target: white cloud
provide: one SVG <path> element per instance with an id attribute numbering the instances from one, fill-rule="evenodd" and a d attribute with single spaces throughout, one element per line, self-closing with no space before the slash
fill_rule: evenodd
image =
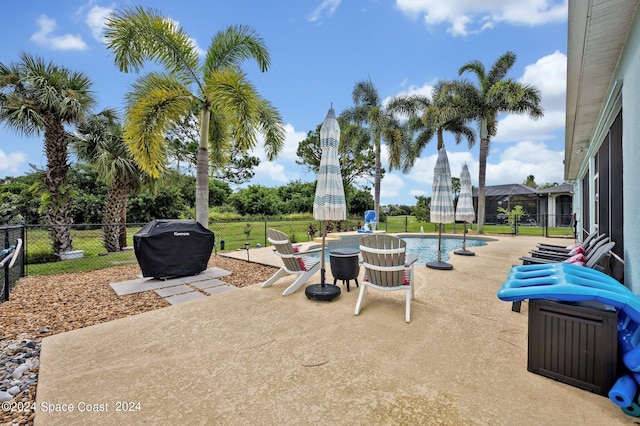
<path id="1" fill-rule="evenodd" d="M 545 110 L 560 110 L 564 111 L 566 100 L 566 77 L 567 59 L 566 55 L 556 50 L 553 54 L 542 57 L 534 64 L 527 65 L 520 82 L 537 87 L 542 92 L 542 105 Z"/>
<path id="2" fill-rule="evenodd" d="M 307 133 L 300 131 L 296 131 L 292 124 L 288 124 L 284 125 L 285 135 L 285 140 L 283 148 L 275 160 L 284 161 L 294 161 L 298 158 L 296 153 L 299 142 L 303 140 L 307 137 Z M 257 146 L 252 150 L 252 154 L 258 157 L 262 161 L 267 161 L 264 148 L 264 139 L 262 135 L 258 133 L 257 140 Z"/>
<path id="3" fill-rule="evenodd" d="M 559 22 L 567 20 L 568 6 L 568 0 L 521 0 L 517 1 L 489 0 L 480 1 L 476 0 L 396 0 L 396 6 L 404 13 L 415 16 L 422 16 L 427 25 L 449 24 L 448 32 L 455 36 L 464 36 L 492 28 L 497 24 L 503 22 L 514 25 L 527 25 L 531 26 L 544 24 L 550 22 Z"/>
<path id="4" fill-rule="evenodd" d="M 38 44 L 48 47 L 54 50 L 84 50 L 88 48 L 87 44 L 82 40 L 81 36 L 77 35 L 66 34 L 57 36 L 52 34 L 57 26 L 55 19 L 48 18 L 46 15 L 41 15 L 38 19 L 39 30 L 31 36 L 31 40 Z"/>
<path id="5" fill-rule="evenodd" d="M 406 176 L 407 179 L 417 182 L 424 187 L 429 194 L 431 193 L 431 187 L 433 179 L 433 173 L 436 160 L 438 154 L 433 154 L 428 156 L 424 156 L 417 159 L 411 171 Z"/>
<path id="6" fill-rule="evenodd" d="M 389 96 L 385 98 L 382 102 L 383 105 L 387 105 L 392 98 L 399 96 L 409 96 L 418 95 L 425 96 L 431 99 L 431 95 L 433 91 L 434 86 L 430 83 L 426 83 L 421 86 L 410 85 L 408 89 L 400 91 L 393 96 Z M 400 87 L 402 87 L 406 85 L 407 80 L 406 79 L 401 82 Z"/>
<path id="7" fill-rule="evenodd" d="M 534 120 L 525 115 L 508 115 L 499 122 L 497 135 L 491 140 L 498 142 L 510 142 L 526 140 L 548 140 L 555 137 L 554 133 L 564 129 L 565 123 L 566 75 L 566 55 L 557 51 L 541 58 L 533 64 L 527 65 L 523 75 L 519 80 L 520 82 L 537 87 L 541 93 L 541 105 L 544 111 L 544 117 L 538 120 Z"/>
<path id="8" fill-rule="evenodd" d="M 341 0 L 323 0 L 319 6 L 311 13 L 307 19 L 311 22 L 319 21 L 324 17 L 330 17 L 334 14 L 341 2 Z"/>
<path id="9" fill-rule="evenodd" d="M 284 165 L 276 162 L 272 162 L 264 160 L 261 160 L 260 164 L 254 169 L 255 175 L 251 182 L 266 186 L 274 186 L 273 182 L 280 184 L 285 184 L 292 180 L 296 180 L 291 173 L 287 173 Z"/>
<path id="10" fill-rule="evenodd" d="M 505 142 L 509 143 L 524 140 L 548 140 L 556 137 L 554 133 L 564 128 L 565 120 L 565 116 L 564 111 L 545 111 L 545 115 L 542 119 L 535 120 L 526 115 L 509 115 L 499 121 L 497 135 L 490 140 L 493 142 Z"/>
<path id="11" fill-rule="evenodd" d="M 507 148 L 500 154 L 498 163 L 487 163 L 487 185 L 510 183 L 523 183 L 528 175 L 533 175 L 537 184 L 552 182 L 562 183 L 564 171 L 563 164 L 564 152 L 551 150 L 545 143 L 528 141 L 523 141 Z M 472 171 L 472 182 L 474 176 Z"/>
<path id="12" fill-rule="evenodd" d="M 385 198 L 395 197 L 399 195 L 404 195 L 402 189 L 405 185 L 403 177 L 399 176 L 394 173 L 386 173 L 382 179 L 380 187 L 380 196 L 381 200 Z M 372 189 L 372 195 L 373 193 L 373 187 Z"/>
<path id="13" fill-rule="evenodd" d="M 302 131 L 296 131 L 292 124 L 286 124 L 284 127 L 286 132 L 285 141 L 285 145 L 282 151 L 279 155 L 278 158 L 283 160 L 294 161 L 299 158 L 296 153 L 299 143 L 307 137 L 307 133 Z"/>
<path id="14" fill-rule="evenodd" d="M 105 22 L 108 15 L 112 12 L 113 8 L 102 7 L 95 5 L 88 11 L 85 17 L 85 23 L 89 28 L 93 37 L 98 41 L 101 42 L 103 41 L 103 34 L 105 27 Z"/>
<path id="15" fill-rule="evenodd" d="M 206 51 L 199 46 L 196 39 L 191 37 L 188 38 L 196 50 L 199 56 L 205 56 L 206 52 Z"/>
<path id="16" fill-rule="evenodd" d="M 409 195 L 412 197 L 412 201 L 414 205 L 417 201 L 413 201 L 415 200 L 415 197 L 421 196 L 425 196 L 427 195 L 427 191 L 426 190 L 422 190 L 414 189 L 409 191 Z"/>
<path id="17" fill-rule="evenodd" d="M 22 163 L 26 162 L 27 158 L 26 154 L 22 152 L 16 152 L 7 154 L 2 150 L 0 150 L 0 171 L 7 172 L 2 174 L 13 173 L 17 173 L 19 168 Z"/>
<path id="18" fill-rule="evenodd" d="M 274 161 L 269 161 L 266 157 L 264 147 L 264 140 L 262 135 L 258 135 L 258 145 L 252 150 L 251 154 L 260 158 L 260 165 L 255 169 L 255 176 L 252 182 L 260 183 L 266 186 L 271 186 L 271 181 L 278 183 L 285 183 L 301 179 L 302 175 L 298 172 L 301 167 L 294 163 L 297 158 L 296 152 L 299 142 L 306 138 L 306 133 L 298 131 L 290 124 L 286 124 L 284 128 L 286 132 L 285 137 L 285 143 L 283 149 Z"/>

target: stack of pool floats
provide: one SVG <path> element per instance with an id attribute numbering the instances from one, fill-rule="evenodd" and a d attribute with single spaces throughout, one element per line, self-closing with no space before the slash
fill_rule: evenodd
<path id="1" fill-rule="evenodd" d="M 513 302 L 528 299 L 552 299 L 567 302 L 597 301 L 615 308 L 618 316 L 618 346 L 624 365 L 629 370 L 620 375 L 608 394 L 612 402 L 621 407 L 622 411 L 631 416 L 640 417 L 640 298 L 619 282 L 606 274 L 590 268 L 566 263 L 551 263 L 513 266 L 497 295 L 500 300 Z"/>

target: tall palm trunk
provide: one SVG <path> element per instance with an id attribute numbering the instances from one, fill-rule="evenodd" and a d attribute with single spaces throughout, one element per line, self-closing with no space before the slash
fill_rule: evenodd
<path id="1" fill-rule="evenodd" d="M 444 140 L 443 135 L 444 131 L 443 127 L 438 127 L 437 132 L 437 148 L 438 152 L 441 148 L 444 148 Z"/>
<path id="2" fill-rule="evenodd" d="M 375 141 L 375 165 L 374 188 L 374 208 L 376 215 L 377 221 L 380 222 L 379 210 L 380 206 L 380 201 L 381 169 L 381 151 L 380 136 L 376 134 Z"/>
<path id="3" fill-rule="evenodd" d="M 208 153 L 208 140 L 210 113 L 210 106 L 206 101 L 202 110 L 200 122 L 200 141 L 197 155 L 196 172 L 196 221 L 208 229 L 208 203 L 209 195 L 208 180 L 209 176 L 208 171 L 209 164 Z"/>
<path id="4" fill-rule="evenodd" d="M 67 142 L 63 125 L 52 115 L 46 115 L 45 120 L 45 148 L 47 159 L 47 172 L 44 177 L 44 187 L 48 197 L 44 215 L 47 223 L 51 225 L 50 232 L 54 254 L 59 254 L 63 252 L 73 250 L 70 226 L 72 222 L 69 193 L 68 176 L 68 158 Z"/>
<path id="5" fill-rule="evenodd" d="M 107 224 L 103 227 L 104 237 L 104 246 L 108 252 L 117 252 L 122 250 L 122 227 L 123 221 L 122 212 L 126 209 L 126 205 L 128 198 L 129 191 L 127 183 L 117 179 L 109 188 L 105 199 L 104 222 Z M 126 232 L 125 234 L 125 246 L 126 244 Z"/>
<path id="6" fill-rule="evenodd" d="M 479 182 L 478 193 L 477 234 L 483 234 L 483 228 L 485 221 L 485 205 L 486 183 L 486 175 L 487 159 L 489 152 L 489 137 L 481 138 L 479 153 Z"/>
<path id="7" fill-rule="evenodd" d="M 126 229 L 127 217 L 126 212 L 127 208 L 129 193 L 132 191 L 128 191 L 125 199 L 123 203 L 123 209 L 120 216 L 121 220 L 119 235 L 119 242 L 120 250 L 127 246 L 127 227 Z"/>

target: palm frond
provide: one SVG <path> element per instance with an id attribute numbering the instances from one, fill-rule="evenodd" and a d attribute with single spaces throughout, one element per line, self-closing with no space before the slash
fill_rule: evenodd
<path id="1" fill-rule="evenodd" d="M 284 146 L 286 134 L 286 132 L 282 124 L 282 120 L 278 111 L 270 102 L 262 98 L 260 100 L 260 106 L 258 110 L 258 126 L 259 130 L 264 136 L 264 150 L 268 160 L 271 161 L 279 154 Z"/>
<path id="2" fill-rule="evenodd" d="M 145 61 L 149 60 L 164 66 L 169 73 L 173 74 L 184 83 L 198 83 L 198 70 L 199 60 L 198 53 L 191 38 L 172 20 L 154 9 L 138 6 L 134 8 L 125 8 L 112 12 L 107 18 L 105 36 L 107 48 L 113 52 L 115 56 L 114 60 L 117 67 L 124 72 L 139 72 Z"/>
<path id="3" fill-rule="evenodd" d="M 358 105 L 362 105 L 370 107 L 374 107 L 379 106 L 381 102 L 379 96 L 378 92 L 375 86 L 370 79 L 357 82 L 353 90 L 352 95 L 354 104 Z"/>
<path id="4" fill-rule="evenodd" d="M 483 64 L 478 60 L 474 60 L 469 62 L 468 62 L 461 67 L 458 71 L 459 76 L 466 72 L 470 72 L 474 74 L 481 80 L 485 77 L 485 68 Z"/>
<path id="5" fill-rule="evenodd" d="M 91 90 L 91 81 L 84 73 L 71 71 L 64 67 L 45 62 L 41 57 L 22 52 L 20 58 L 20 62 L 9 65 L 0 64 L 0 119 L 19 133 L 27 135 L 39 134 L 45 127 L 44 115 L 50 114 L 63 124 L 75 124 L 83 120 L 84 114 L 94 106 L 95 102 Z"/>
<path id="6" fill-rule="evenodd" d="M 237 26 L 230 26 L 224 30 L 219 32 L 214 36 L 210 45 L 207 51 L 204 68 L 204 76 L 228 67 L 238 67 L 242 61 L 252 59 L 256 60 L 261 71 L 266 71 L 270 64 L 270 56 L 265 41 L 259 36 L 255 30 L 248 26 L 239 25 Z"/>
<path id="7" fill-rule="evenodd" d="M 516 61 L 516 56 L 514 52 L 509 51 L 504 54 L 498 58 L 487 74 L 486 77 L 489 86 L 492 86 L 505 78 L 509 70 L 512 68 Z"/>
<path id="8" fill-rule="evenodd" d="M 211 74 L 205 78 L 205 94 L 210 101 L 213 114 L 220 113 L 228 120 L 227 124 L 231 130 L 234 140 L 241 151 L 245 151 L 256 146 L 257 142 L 255 128 L 259 106 L 259 96 L 254 87 L 239 69 L 227 68 Z"/>
<path id="9" fill-rule="evenodd" d="M 127 117 L 125 123 L 124 138 L 134 158 L 142 170 L 155 178 L 159 177 L 166 159 L 165 154 L 164 134 L 170 125 L 189 112 L 193 97 L 187 88 L 179 81 L 172 76 L 164 74 L 151 73 L 143 77 L 139 78 L 133 86 L 133 90 L 127 96 Z"/>
<path id="10" fill-rule="evenodd" d="M 211 164 L 215 167 L 227 163 L 232 143 L 233 142 L 227 120 L 220 111 L 210 112 L 209 133 L 209 156 Z"/>

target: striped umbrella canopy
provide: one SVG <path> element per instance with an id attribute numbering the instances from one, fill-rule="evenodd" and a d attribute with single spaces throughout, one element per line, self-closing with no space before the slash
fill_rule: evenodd
<path id="1" fill-rule="evenodd" d="M 442 261 L 442 232 L 443 224 L 454 222 L 454 208 L 453 203 L 451 174 L 448 160 L 445 148 L 439 148 L 438 155 L 434 171 L 434 177 L 432 191 L 432 196 L 430 210 L 430 222 L 439 223 L 438 254 L 438 261 L 426 262 L 426 266 L 430 268 L 444 270 L 449 270 L 453 268 L 452 264 Z"/>
<path id="2" fill-rule="evenodd" d="M 465 164 L 462 169 L 460 177 L 460 187 L 461 185 L 455 216 L 455 220 L 471 223 L 475 220 L 475 211 L 473 206 L 471 177 L 467 165 Z"/>
<path id="3" fill-rule="evenodd" d="M 332 220 L 346 220 L 346 203 L 339 161 L 338 148 L 340 136 L 340 129 L 333 108 L 330 108 L 321 127 L 320 133 L 321 157 L 313 208 L 314 219 L 321 221 L 320 231 L 322 236 L 321 267 L 321 284 L 312 284 L 305 289 L 305 294 L 309 299 L 318 300 L 331 300 L 340 294 L 340 288 L 335 285 L 325 285 L 325 272 L 326 231 L 323 221 Z"/>
<path id="4" fill-rule="evenodd" d="M 440 148 L 434 170 L 434 177 L 432 189 L 432 195 L 430 211 L 430 221 L 434 223 L 450 223 L 454 222 L 454 211 L 452 191 L 452 184 L 450 168 L 445 148 Z"/>
<path id="5" fill-rule="evenodd" d="M 346 204 L 338 154 L 338 147 L 340 136 L 340 129 L 333 108 L 330 108 L 321 127 L 320 134 L 321 149 L 322 151 L 313 208 L 313 212 L 315 220 L 346 220 Z"/>

